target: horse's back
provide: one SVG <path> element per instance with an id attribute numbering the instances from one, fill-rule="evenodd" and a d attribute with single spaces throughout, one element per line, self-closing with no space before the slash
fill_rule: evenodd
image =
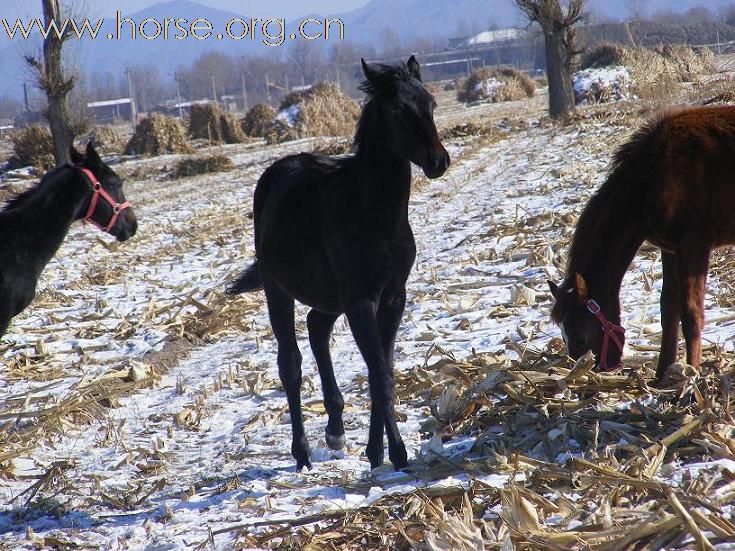
<path id="1" fill-rule="evenodd" d="M 341 168 L 340 161 L 309 154 L 300 154 L 283 158 L 273 164 L 263 173 L 256 187 L 254 205 L 256 252 L 261 270 L 268 280 L 273 280 L 300 301 L 325 311 L 334 311 L 340 308 L 333 291 L 337 288 L 323 240 L 325 210 L 322 198 L 323 188 L 330 186 L 334 176 Z"/>
<path id="2" fill-rule="evenodd" d="M 735 209 L 735 178 L 732 174 L 732 164 L 735 157 L 735 106 L 706 106 L 674 109 L 664 113 L 652 121 L 638 133 L 622 148 L 617 160 L 618 165 L 627 165 L 627 172 L 639 182 L 635 191 L 648 215 L 653 231 L 660 235 L 669 234 L 669 238 L 703 232 L 709 236 L 705 239 L 716 246 L 735 242 L 735 225 L 732 221 L 732 213 Z"/>
<path id="3" fill-rule="evenodd" d="M 365 181 L 364 167 L 356 166 L 354 157 L 333 158 L 307 154 L 301 154 L 279 160 L 266 170 L 257 185 L 255 199 L 255 237 L 258 262 L 267 287 L 269 279 L 301 302 L 325 312 L 340 313 L 344 297 L 390 294 L 403 288 L 415 256 L 415 245 L 407 217 L 407 207 L 403 222 L 398 224 L 393 233 L 387 232 L 378 204 L 365 202 L 366 187 L 379 194 L 386 182 Z M 410 176 L 405 184 L 410 186 Z"/>

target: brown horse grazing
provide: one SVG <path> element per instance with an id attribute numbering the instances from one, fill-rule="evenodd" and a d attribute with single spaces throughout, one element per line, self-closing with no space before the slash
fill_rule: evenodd
<path id="1" fill-rule="evenodd" d="M 560 287 L 549 282 L 555 301 L 551 319 L 560 324 L 569 355 L 575 359 L 590 349 L 597 355 L 600 369 L 619 365 L 624 339 L 620 318 L 619 291 L 624 274 L 641 244 L 646 240 L 662 249 L 663 285 L 661 300 L 662 341 L 656 374 L 659 379 L 676 359 L 680 320 L 686 344 L 687 362 L 695 366 L 700 363 L 705 287 L 711 250 L 735 242 L 735 106 L 685 108 L 663 114 L 640 129 L 616 154 L 610 175 L 583 210 L 573 237 L 566 277 Z"/>

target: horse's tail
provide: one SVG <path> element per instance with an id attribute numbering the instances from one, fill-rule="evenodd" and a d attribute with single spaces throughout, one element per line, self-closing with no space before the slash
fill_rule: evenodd
<path id="1" fill-rule="evenodd" d="M 237 279 L 226 288 L 226 293 L 229 295 L 237 295 L 246 292 L 252 292 L 262 290 L 263 286 L 258 267 L 257 258 L 256 261 L 242 272 Z"/>

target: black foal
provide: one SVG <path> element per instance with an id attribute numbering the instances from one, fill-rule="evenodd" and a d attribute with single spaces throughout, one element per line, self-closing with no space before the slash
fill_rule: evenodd
<path id="1" fill-rule="evenodd" d="M 390 460 L 397 470 L 407 465 L 407 453 L 397 426 L 394 409 L 393 359 L 395 338 L 404 310 L 406 297 L 405 284 L 417 252 L 408 217 L 412 162 L 420 166 L 429 178 L 442 177 L 451 161 L 439 138 L 433 118 L 435 100 L 422 84 L 419 64 L 413 56 L 406 64 L 391 66 L 362 64 L 366 79 L 361 88 L 369 95 L 359 122 L 354 142 L 355 154 L 341 159 L 307 154 L 284 157 L 266 170 L 256 186 L 254 201 L 255 250 L 257 259 L 228 290 L 232 294 L 264 288 L 271 322 L 278 345 L 278 371 L 287 394 L 292 426 L 292 453 L 299 469 L 311 466 L 309 446 L 304 431 L 300 402 L 301 360 L 294 329 L 294 299 L 312 307 L 307 319 L 311 347 L 318 365 L 328 417 L 326 440 L 332 450 L 344 447 L 343 398 L 336 383 L 329 351 L 329 338 L 336 319 L 344 312 L 368 370 L 372 405 L 367 453 L 373 469 L 384 462 L 383 432 L 387 433 Z"/>

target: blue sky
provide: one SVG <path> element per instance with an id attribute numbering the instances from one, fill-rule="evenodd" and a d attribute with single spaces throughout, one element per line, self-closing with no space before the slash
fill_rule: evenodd
<path id="1" fill-rule="evenodd" d="M 195 0 L 198 2 L 216 8 L 257 17 L 274 15 L 290 19 L 313 13 L 323 12 L 330 13 L 349 11 L 367 4 L 369 0 L 223 0 Z M 92 7 L 95 16 L 104 16 L 117 9 L 129 14 L 161 1 L 162 0 L 120 0 L 116 1 L 104 0 L 81 0 Z M 33 10 L 40 11 L 40 0 L 0 0 L 0 17 L 13 19 L 35 14 Z"/>

